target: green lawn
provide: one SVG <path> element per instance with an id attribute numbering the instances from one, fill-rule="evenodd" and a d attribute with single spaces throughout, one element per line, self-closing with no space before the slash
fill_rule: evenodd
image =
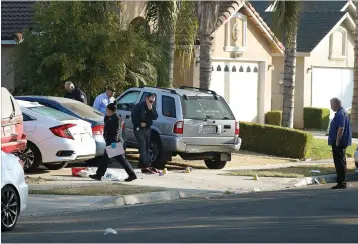
<path id="1" fill-rule="evenodd" d="M 311 152 L 311 158 L 312 160 L 331 159 L 332 157 L 332 153 L 331 146 L 328 146 L 328 143 L 326 139 L 320 139 L 314 138 L 313 140 Z M 353 157 L 356 149 L 358 147 L 355 144 L 347 148 L 346 155 L 348 157 Z"/>
<path id="2" fill-rule="evenodd" d="M 336 174 L 336 172 L 333 164 L 329 164 L 325 165 L 317 165 L 297 166 L 285 168 L 272 169 L 256 170 L 239 170 L 221 174 L 227 176 L 255 176 L 256 174 L 260 177 L 271 177 L 294 178 L 299 178 L 313 176 L 325 175 L 332 174 Z M 353 163 L 347 164 L 348 172 L 354 172 L 354 168 L 355 168 Z M 319 170 L 319 173 L 315 172 L 309 172 L 313 170 Z"/>

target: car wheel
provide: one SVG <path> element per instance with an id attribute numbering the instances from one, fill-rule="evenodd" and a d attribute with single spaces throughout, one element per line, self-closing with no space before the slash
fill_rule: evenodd
<path id="1" fill-rule="evenodd" d="M 225 166 L 227 162 L 226 161 L 222 161 L 215 159 L 208 159 L 204 160 L 204 161 L 206 165 L 209 169 L 223 169 Z"/>
<path id="2" fill-rule="evenodd" d="M 58 170 L 63 168 L 67 166 L 68 164 L 67 162 L 64 162 L 60 163 L 45 163 L 43 164 L 47 169 L 52 170 Z"/>
<path id="3" fill-rule="evenodd" d="M 158 169 L 164 169 L 165 166 L 167 162 L 164 157 L 164 155 L 161 141 L 159 135 L 155 134 L 153 135 L 152 135 L 150 144 L 149 149 L 149 156 L 150 162 L 152 165 L 154 167 Z"/>
<path id="4" fill-rule="evenodd" d="M 24 172 L 27 173 L 33 172 L 37 170 L 42 163 L 42 156 L 38 148 L 32 143 L 28 141 L 25 149 L 19 152 L 14 153 L 15 155 L 21 159 L 24 163 Z"/>
<path id="5" fill-rule="evenodd" d="M 1 199 L 1 227 L 2 231 L 8 231 L 12 230 L 15 226 L 20 212 L 20 200 L 18 195 L 16 191 L 13 186 L 7 185 L 2 188 Z"/>

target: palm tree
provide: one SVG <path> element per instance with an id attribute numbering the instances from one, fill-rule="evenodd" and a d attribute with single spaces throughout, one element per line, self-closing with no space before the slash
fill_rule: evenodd
<path id="1" fill-rule="evenodd" d="M 174 63 L 175 52 L 177 51 L 180 57 L 186 57 L 191 58 L 191 51 L 188 56 L 182 46 L 188 46 L 191 50 L 195 41 L 197 25 L 194 9 L 194 2 L 188 1 L 173 0 L 167 1 L 153 1 L 149 0 L 146 4 L 146 18 L 153 28 L 153 32 L 157 34 L 158 39 L 161 44 L 163 55 L 161 60 L 158 64 L 159 79 L 158 80 L 159 85 L 171 87 L 173 86 Z"/>
<path id="2" fill-rule="evenodd" d="M 198 38 L 200 41 L 200 88 L 209 89 L 211 81 L 212 67 L 212 54 L 213 34 L 216 28 L 216 23 L 218 18 L 219 12 L 220 1 L 198 1 L 196 6 L 197 14 L 197 18 L 199 23 Z"/>
<path id="3" fill-rule="evenodd" d="M 283 113 L 283 126 L 286 127 L 293 128 L 294 106 L 295 84 L 296 61 L 297 43 L 297 35 L 301 1 L 281 1 L 275 0 L 273 4 L 274 4 L 273 20 L 273 29 L 275 33 L 278 37 L 283 37 L 284 42 L 285 46 L 284 69 L 284 76 Z"/>
<path id="4" fill-rule="evenodd" d="M 353 134 L 358 137 L 358 1 L 356 4 L 357 10 L 355 22 L 356 23 L 355 42 L 354 55 L 355 53 L 354 70 L 354 86 L 352 102 L 351 117 L 351 122 Z"/>

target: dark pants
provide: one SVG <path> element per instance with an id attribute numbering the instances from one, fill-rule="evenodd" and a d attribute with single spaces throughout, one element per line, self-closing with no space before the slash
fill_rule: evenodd
<path id="1" fill-rule="evenodd" d="M 150 138 L 151 134 L 151 130 L 149 129 L 144 129 L 136 130 L 135 128 L 134 132 L 139 148 L 140 158 L 138 167 L 141 168 L 147 168 L 151 166 L 149 155 Z"/>
<path id="2" fill-rule="evenodd" d="M 123 154 L 115 157 L 116 161 L 118 161 L 125 170 L 128 175 L 130 176 L 134 176 L 135 174 L 135 173 L 133 169 L 128 161 Z M 99 176 L 103 177 L 105 174 L 106 170 L 107 170 L 110 159 L 108 156 L 106 150 L 104 154 L 104 155 L 98 167 L 96 174 Z"/>
<path id="3" fill-rule="evenodd" d="M 347 179 L 346 180 L 347 168 L 346 157 L 345 155 L 346 151 L 346 147 L 337 147 L 336 145 L 332 145 L 332 150 L 335 167 L 337 175 L 337 184 L 344 185 L 346 185 Z"/>

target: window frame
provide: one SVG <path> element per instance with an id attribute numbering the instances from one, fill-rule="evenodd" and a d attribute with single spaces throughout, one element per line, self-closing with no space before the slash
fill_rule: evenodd
<path id="1" fill-rule="evenodd" d="M 162 95 L 162 114 L 164 117 L 171 118 L 177 118 L 176 109 L 176 102 L 174 97 L 165 95 Z M 169 116 L 164 114 L 164 98 L 168 98 L 173 100 L 174 101 L 174 105 L 173 116 Z"/>
<path id="2" fill-rule="evenodd" d="M 131 90 L 133 91 L 129 91 L 122 96 L 117 100 L 116 101 L 116 109 L 119 110 L 126 111 L 130 111 L 134 108 L 129 107 L 131 106 L 129 105 L 133 103 L 120 103 L 120 100 L 124 98 L 130 94 L 137 93 L 138 93 L 137 97 L 133 104 L 134 105 L 136 104 L 141 93 L 141 91 L 135 90 Z M 128 105 L 128 109 L 122 109 L 124 108 L 119 106 L 123 104 L 127 104 Z"/>

